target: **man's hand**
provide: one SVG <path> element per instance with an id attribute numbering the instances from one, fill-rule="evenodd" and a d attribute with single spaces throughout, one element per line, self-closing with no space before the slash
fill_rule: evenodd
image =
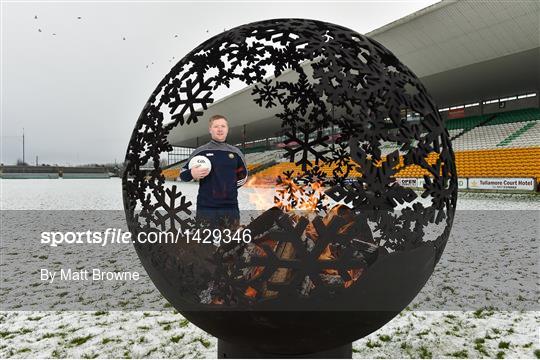
<path id="1" fill-rule="evenodd" d="M 201 165 L 200 165 L 193 167 L 191 170 L 191 174 L 194 180 L 199 180 L 205 177 L 209 174 L 210 170 L 206 168 L 201 168 Z"/>

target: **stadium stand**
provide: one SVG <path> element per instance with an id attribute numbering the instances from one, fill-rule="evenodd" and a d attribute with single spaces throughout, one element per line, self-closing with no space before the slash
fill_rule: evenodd
<path id="1" fill-rule="evenodd" d="M 458 177 L 530 177 L 540 180 L 540 129 L 538 123 L 540 119 L 540 109 L 526 109 L 492 115 L 494 114 L 449 120 L 446 124 L 451 137 L 456 136 L 452 143 L 455 154 Z M 292 171 L 300 172 L 301 168 L 283 158 L 279 163 L 255 174 L 256 180 L 251 182 L 261 184 L 269 182 L 286 171 Z M 414 165 L 401 169 L 395 177 L 421 177 L 430 173 L 418 166 Z M 320 169 L 330 177 L 335 167 L 327 164 L 320 164 Z M 385 155 L 399 148 L 393 144 L 387 143 L 382 146 Z M 348 176 L 355 177 L 362 175 L 354 169 Z M 431 154 L 428 158 L 428 163 L 434 163 L 437 159 Z M 279 156 L 280 151 L 274 151 L 274 156 Z M 309 156 L 309 160 L 314 160 L 313 156 Z M 322 146 L 317 149 L 322 151 Z M 340 170 L 345 172 L 345 167 Z"/>

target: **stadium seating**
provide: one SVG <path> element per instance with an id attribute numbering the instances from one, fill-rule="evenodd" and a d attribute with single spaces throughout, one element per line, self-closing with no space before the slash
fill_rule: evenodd
<path id="1" fill-rule="evenodd" d="M 540 147 L 534 147 L 532 148 L 514 148 L 494 150 L 479 150 L 463 151 L 455 153 L 457 173 L 459 177 L 529 177 L 540 178 Z M 301 172 L 301 167 L 289 162 L 282 162 L 260 172 L 256 176 L 262 178 L 266 177 L 274 179 L 286 171 L 295 171 L 297 174 Z M 430 175 L 428 171 L 416 165 L 410 165 L 397 173 L 395 177 L 421 177 L 425 175 Z M 327 165 L 321 165 L 321 171 L 325 172 L 327 176 L 332 176 L 332 171 L 336 167 Z M 438 157 L 433 153 L 428 156 L 428 163 L 433 164 Z M 349 176 L 356 177 L 361 175 L 358 171 L 352 170 Z M 345 167 L 341 167 L 341 171 L 345 172 Z M 403 166 L 402 161 L 399 167 Z"/>
<path id="2" fill-rule="evenodd" d="M 166 180 L 174 180 L 179 177 L 180 168 L 178 167 L 174 168 L 171 168 L 163 170 L 162 173 L 165 177 Z"/>
<path id="3" fill-rule="evenodd" d="M 498 114 L 494 117 L 490 115 L 478 116 L 461 119 L 451 120 L 447 123 L 450 137 L 462 134 L 453 140 L 452 144 L 455 154 L 458 177 L 533 177 L 540 180 L 540 124 L 540 109 L 526 109 Z M 293 170 L 297 173 L 301 172 L 300 167 L 286 160 L 257 174 L 258 178 L 274 179 L 285 171 Z M 418 166 L 414 165 L 401 169 L 395 177 L 421 177 L 430 173 Z M 389 143 L 382 143 L 383 156 L 400 148 L 395 144 Z M 333 167 L 326 164 L 320 164 L 320 168 L 328 176 L 332 176 Z M 435 154 L 429 154 L 428 163 L 433 163 L 437 160 Z M 352 177 L 361 176 L 357 171 L 353 170 L 348 176 Z M 314 160 L 313 155 L 309 155 L 307 159 Z M 317 150 L 324 149 L 320 146 Z"/>
<path id="4" fill-rule="evenodd" d="M 497 115 L 485 125 L 494 125 L 528 121 L 540 120 L 540 109 L 536 108 L 532 108 L 528 109 L 524 109 L 495 114 Z M 451 119 L 447 120 L 445 125 L 448 130 L 463 129 L 469 129 L 474 127 L 491 117 L 494 114 L 486 114 L 486 115 L 466 117 L 467 118 Z"/>
<path id="5" fill-rule="evenodd" d="M 458 130 L 469 129 L 473 128 L 488 119 L 490 115 L 483 115 L 479 116 L 474 116 L 458 119 L 454 119 L 446 121 L 446 126 L 448 130 Z"/>
<path id="6" fill-rule="evenodd" d="M 540 126 L 537 126 L 538 121 L 531 121 L 527 122 L 519 122 L 485 126 L 478 127 L 453 140 L 452 144 L 454 151 L 491 149 L 540 146 Z"/>

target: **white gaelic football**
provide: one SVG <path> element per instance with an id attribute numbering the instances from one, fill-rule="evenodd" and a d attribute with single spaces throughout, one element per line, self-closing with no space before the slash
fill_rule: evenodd
<path id="1" fill-rule="evenodd" d="M 210 172 L 212 167 L 211 162 L 207 157 L 200 155 L 198 155 L 193 157 L 190 161 L 187 168 L 191 169 L 199 165 L 203 169 L 208 169 Z"/>

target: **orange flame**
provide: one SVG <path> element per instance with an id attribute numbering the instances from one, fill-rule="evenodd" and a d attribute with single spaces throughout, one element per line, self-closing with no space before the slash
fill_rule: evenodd
<path id="1" fill-rule="evenodd" d="M 319 257 L 319 260 L 330 260 L 335 258 L 332 254 L 331 252 L 330 245 L 327 245 L 325 249 L 324 249 Z"/>
<path id="2" fill-rule="evenodd" d="M 319 257 L 319 260 L 331 260 L 335 259 L 334 255 L 331 252 L 330 245 L 327 245 L 327 246 L 323 251 Z M 339 275 L 339 273 L 337 270 L 333 269 L 323 269 L 323 273 L 327 274 L 328 275 Z"/>
<path id="3" fill-rule="evenodd" d="M 349 288 L 354 282 L 358 280 L 358 278 L 362 275 L 363 271 L 363 269 L 350 269 L 352 270 L 348 270 L 347 272 L 351 278 L 351 280 L 345 282 L 344 286 L 345 288 Z"/>
<path id="4" fill-rule="evenodd" d="M 250 297 L 254 298 L 256 296 L 257 292 L 258 291 L 250 286 L 249 285 L 244 294 L 248 297 Z"/>
<path id="5" fill-rule="evenodd" d="M 273 206 L 275 206 L 267 196 L 266 197 L 259 191 L 255 190 L 249 194 L 249 202 L 254 205 L 256 210 L 265 210 Z"/>

